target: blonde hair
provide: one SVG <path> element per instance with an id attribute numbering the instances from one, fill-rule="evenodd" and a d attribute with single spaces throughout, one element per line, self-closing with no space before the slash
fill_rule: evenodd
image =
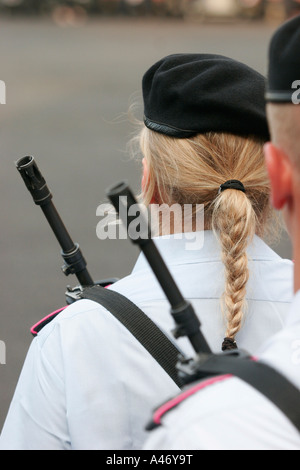
<path id="1" fill-rule="evenodd" d="M 139 135 L 140 148 L 147 164 L 148 178 L 143 191 L 143 201 L 147 206 L 155 196 L 157 203 L 202 204 L 204 208 L 204 229 L 213 229 L 221 245 L 222 258 L 225 268 L 225 286 L 221 304 L 227 324 L 223 349 L 235 347 L 235 336 L 241 327 L 245 308 L 246 285 L 249 277 L 248 260 L 246 250 L 255 233 L 262 236 L 272 212 L 269 202 L 270 187 L 264 162 L 263 144 L 254 140 L 223 133 L 208 133 L 185 139 L 177 139 L 160 134 L 143 127 Z M 246 188 L 246 193 L 232 189 L 218 192 L 220 185 L 230 179 L 240 180 Z"/>

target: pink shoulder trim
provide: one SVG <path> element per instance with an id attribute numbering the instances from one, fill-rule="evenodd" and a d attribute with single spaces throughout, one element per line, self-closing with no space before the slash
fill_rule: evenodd
<path id="1" fill-rule="evenodd" d="M 48 323 L 56 317 L 60 312 L 64 310 L 67 306 L 65 306 L 49 314 L 45 317 L 37 322 L 36 324 L 32 326 L 30 330 L 33 336 L 36 336 L 41 329 Z"/>
<path id="2" fill-rule="evenodd" d="M 222 375 L 210 378 L 201 382 L 190 388 L 174 398 L 170 400 L 157 409 L 154 413 L 153 418 L 153 423 L 158 426 L 161 424 L 161 419 L 164 414 L 179 404 L 183 401 L 190 396 L 194 394 L 198 391 L 203 389 L 206 387 L 222 381 L 232 377 L 231 373 L 230 374 Z"/>

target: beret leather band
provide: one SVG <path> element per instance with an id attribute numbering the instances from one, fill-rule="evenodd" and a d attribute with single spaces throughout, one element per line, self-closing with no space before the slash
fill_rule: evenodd
<path id="1" fill-rule="evenodd" d="M 181 138 L 185 138 L 193 136 L 197 134 L 197 131 L 187 130 L 181 129 L 171 126 L 168 125 L 155 122 L 144 116 L 144 124 L 150 129 L 157 132 L 167 135 L 171 137 Z"/>
<path id="2" fill-rule="evenodd" d="M 292 95 L 294 91 L 294 90 L 290 92 L 286 91 L 268 91 L 265 93 L 265 97 L 266 101 L 270 102 L 285 103 L 291 103 L 292 101 Z"/>

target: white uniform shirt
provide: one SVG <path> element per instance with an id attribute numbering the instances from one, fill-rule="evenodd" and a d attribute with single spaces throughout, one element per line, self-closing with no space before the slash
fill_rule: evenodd
<path id="1" fill-rule="evenodd" d="M 155 450 L 246 450 L 300 450 L 300 434 L 284 414 L 269 400 L 246 383 L 237 378 L 226 378 L 200 390 L 165 414 L 162 420 L 163 425 L 151 432 L 150 436 L 143 448 Z M 268 340 L 259 353 L 259 359 L 281 372 L 300 390 L 300 290 L 294 300 L 285 328 L 275 336 Z"/>
<path id="2" fill-rule="evenodd" d="M 81 300 L 68 307 L 50 323 L 44 327 L 31 344 L 0 439 L 0 449 L 140 449 L 147 435 L 145 427 L 154 407 L 179 391 L 178 387 L 119 321 L 98 304 L 89 300 Z M 204 238 L 204 246 L 198 250 L 186 250 L 186 240 L 166 237 L 156 239 L 156 243 L 184 297 L 191 301 L 202 323 L 202 331 L 213 350 L 220 351 L 224 335 L 224 327 L 220 311 L 219 300 L 223 290 L 223 265 L 220 260 L 219 247 L 212 232 L 206 231 Z M 251 274 L 248 289 L 249 308 L 242 331 L 237 336 L 238 346 L 252 352 L 267 338 L 282 328 L 285 315 L 292 297 L 293 262 L 283 260 L 256 236 L 249 250 Z M 173 320 L 170 314 L 170 306 L 147 262 L 141 254 L 131 275 L 117 282 L 112 288 L 128 297 L 134 302 L 172 338 Z M 193 350 L 187 338 L 182 338 L 177 342 L 187 355 L 194 355 Z"/>

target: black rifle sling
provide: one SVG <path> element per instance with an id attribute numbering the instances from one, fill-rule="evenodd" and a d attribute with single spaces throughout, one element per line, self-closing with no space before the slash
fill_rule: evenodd
<path id="1" fill-rule="evenodd" d="M 236 357 L 224 354 L 225 355 L 213 355 L 203 364 L 199 365 L 199 372 L 209 375 L 231 374 L 241 379 L 253 387 L 264 395 L 270 400 L 281 410 L 300 432 L 300 390 L 291 383 L 288 379 L 271 367 L 264 363 L 252 360 L 248 357 Z"/>
<path id="2" fill-rule="evenodd" d="M 178 386 L 182 386 L 181 380 L 178 376 L 178 372 L 176 366 L 180 352 L 172 342 L 157 326 L 148 316 L 126 297 L 112 290 L 103 287 L 99 285 L 84 288 L 83 292 L 79 297 L 89 299 L 99 303 L 118 319 L 133 335 L 154 358 L 169 375 Z"/>

